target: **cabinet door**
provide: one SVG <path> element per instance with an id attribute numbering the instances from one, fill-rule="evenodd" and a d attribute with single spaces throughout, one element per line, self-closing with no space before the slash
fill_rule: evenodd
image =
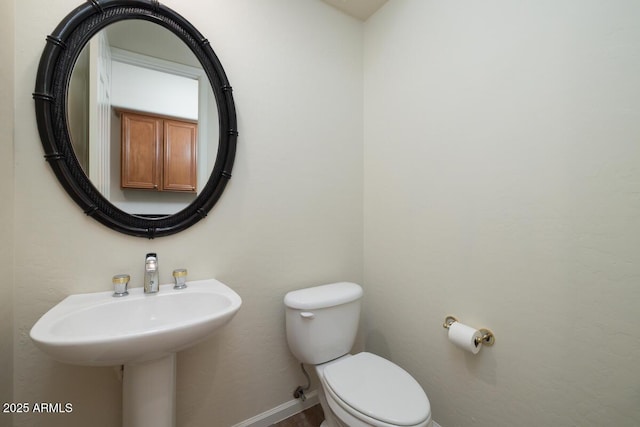
<path id="1" fill-rule="evenodd" d="M 122 113 L 122 138 L 121 187 L 126 188 L 149 189 L 159 190 L 161 183 L 161 166 L 160 162 L 162 145 L 162 120 L 154 117 L 129 113 Z"/>
<path id="2" fill-rule="evenodd" d="M 163 190 L 168 191 L 177 191 L 196 192 L 196 173 L 197 151 L 196 147 L 197 135 L 197 124 L 193 123 L 173 120 L 164 119 L 164 157 Z"/>

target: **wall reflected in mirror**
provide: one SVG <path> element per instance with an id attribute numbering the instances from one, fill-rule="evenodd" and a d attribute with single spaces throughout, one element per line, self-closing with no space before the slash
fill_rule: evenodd
<path id="1" fill-rule="evenodd" d="M 216 101 L 204 71 L 194 54 L 175 34 L 159 25 L 142 20 L 123 20 L 110 25 L 95 35 L 83 49 L 74 67 L 69 86 L 67 106 L 68 110 L 68 126 L 77 160 L 92 183 L 113 205 L 132 215 L 159 216 L 174 214 L 191 204 L 207 182 L 216 160 L 219 130 Z"/>

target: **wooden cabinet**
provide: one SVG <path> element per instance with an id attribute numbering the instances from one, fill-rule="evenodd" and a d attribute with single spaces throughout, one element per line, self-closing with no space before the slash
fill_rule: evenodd
<path id="1" fill-rule="evenodd" d="M 164 126 L 163 187 L 164 191 L 196 191 L 196 138 L 197 124 L 188 122 L 173 120 L 164 120 Z"/>
<path id="2" fill-rule="evenodd" d="M 121 111 L 121 126 L 122 130 L 121 147 L 121 188 L 142 189 L 160 191 L 195 192 L 197 185 L 197 123 L 193 121 L 183 120 L 132 112 Z"/>
<path id="3" fill-rule="evenodd" d="M 122 134 L 121 139 L 121 188 L 129 188 L 155 190 L 161 190 L 161 167 L 160 162 L 163 145 L 163 120 L 156 117 L 130 113 L 121 113 Z"/>

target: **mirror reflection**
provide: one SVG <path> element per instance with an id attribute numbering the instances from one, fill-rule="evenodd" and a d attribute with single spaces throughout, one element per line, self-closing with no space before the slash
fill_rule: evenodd
<path id="1" fill-rule="evenodd" d="M 75 154 L 86 175 L 107 200 L 129 214 L 155 217 L 176 213 L 191 204 L 206 183 L 216 161 L 218 134 L 218 122 L 216 102 L 205 73 L 197 59 L 186 45 L 172 32 L 158 25 L 142 20 L 124 20 L 112 24 L 94 36 L 84 48 L 75 64 L 69 85 L 68 98 L 68 125 Z"/>

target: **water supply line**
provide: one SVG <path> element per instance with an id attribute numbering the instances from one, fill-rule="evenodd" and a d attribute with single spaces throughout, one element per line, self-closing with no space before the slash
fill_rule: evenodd
<path id="1" fill-rule="evenodd" d="M 301 386 L 299 386 L 294 390 L 293 394 L 294 398 L 299 399 L 303 402 L 307 399 L 304 393 L 306 391 L 308 391 L 311 385 L 311 381 L 309 375 L 306 371 L 303 363 L 301 363 L 300 366 L 303 373 L 307 381 L 307 385 L 305 387 Z"/>

